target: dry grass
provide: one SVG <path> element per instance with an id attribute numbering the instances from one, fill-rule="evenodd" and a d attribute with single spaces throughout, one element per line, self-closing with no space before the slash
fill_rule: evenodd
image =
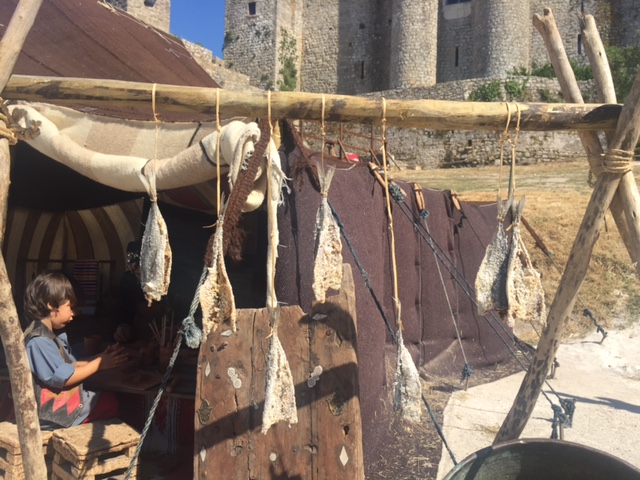
<path id="1" fill-rule="evenodd" d="M 542 240 L 552 257 L 547 256 L 537 245 L 532 236 L 523 228 L 523 236 L 534 265 L 541 274 L 548 308 L 551 304 L 591 194 L 591 189 L 587 183 L 588 173 L 586 163 L 547 163 L 516 167 L 516 198 L 526 197 L 524 217 Z M 579 293 L 565 336 L 578 336 L 594 330 L 593 322 L 581 313 L 587 307 L 605 329 L 620 328 L 634 321 L 640 311 L 640 286 L 633 267 L 609 212 L 604 227 L 594 248 L 587 276 Z M 430 188 L 455 190 L 464 201 L 493 201 L 496 197 L 501 176 L 500 167 L 484 166 L 471 168 L 397 171 L 392 174 L 395 178 L 419 183 Z M 518 334 L 523 340 L 535 343 L 537 336 L 530 327 L 520 325 Z M 502 191 L 505 198 L 509 171 L 507 167 L 502 172 Z M 640 172 L 640 167 L 635 167 L 636 175 Z"/>

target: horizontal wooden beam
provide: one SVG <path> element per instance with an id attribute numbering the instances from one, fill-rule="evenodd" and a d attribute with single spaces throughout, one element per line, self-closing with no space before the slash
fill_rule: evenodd
<path id="1" fill-rule="evenodd" d="M 386 99 L 381 98 L 294 92 L 270 92 L 256 91 L 233 91 L 221 89 L 196 87 L 156 84 L 156 108 L 158 112 L 165 111 L 202 113 L 215 115 L 217 98 L 220 102 L 219 111 L 225 117 L 243 116 L 253 118 L 267 116 L 270 102 L 272 118 L 321 120 L 323 109 L 325 121 L 367 124 L 380 124 L 383 116 L 383 102 L 387 126 L 393 126 L 434 130 L 505 130 L 509 111 L 511 116 L 510 128 L 514 130 L 519 110 L 521 117 L 520 130 L 537 131 L 571 130 L 588 131 L 615 130 L 622 105 L 614 104 L 570 104 L 522 103 Z M 151 108 L 153 84 L 107 80 L 13 75 L 2 93 L 2 97 L 7 99 L 50 103 L 58 105 L 121 106 Z"/>

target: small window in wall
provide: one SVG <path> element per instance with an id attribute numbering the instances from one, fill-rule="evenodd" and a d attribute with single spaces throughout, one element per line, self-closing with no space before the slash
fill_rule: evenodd
<path id="1" fill-rule="evenodd" d="M 578 54 L 582 54 L 582 43 L 581 34 L 578 34 L 577 43 L 577 48 Z"/>
<path id="2" fill-rule="evenodd" d="M 360 79 L 364 79 L 365 71 L 365 63 L 363 60 L 360 64 Z"/>
<path id="3" fill-rule="evenodd" d="M 455 48 L 455 67 L 458 67 L 459 65 L 459 48 L 457 45 Z"/>
<path id="4" fill-rule="evenodd" d="M 249 2 L 248 5 L 248 11 L 250 16 L 252 16 L 256 15 L 256 2 Z"/>
<path id="5" fill-rule="evenodd" d="M 448 5 L 450 5 L 454 4 L 470 2 L 472 0 L 445 0 L 445 4 Z"/>

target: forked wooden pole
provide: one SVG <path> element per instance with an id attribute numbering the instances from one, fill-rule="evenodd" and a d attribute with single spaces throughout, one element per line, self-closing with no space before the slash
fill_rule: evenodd
<path id="1" fill-rule="evenodd" d="M 640 210 L 640 196 L 632 172 L 628 172 L 623 177 L 611 203 L 610 210 L 625 245 L 632 261 L 635 265 L 636 273 L 640 276 L 640 223 L 634 214 Z M 564 97 L 567 101 L 580 104 L 584 103 L 583 98 L 567 55 L 551 9 L 545 8 L 542 16 L 536 14 L 533 18 L 533 24 L 542 37 L 546 46 L 550 60 L 557 77 Z M 594 172 L 604 151 L 596 132 L 581 131 L 578 135 L 586 152 L 590 166 Z M 601 88 L 613 88 L 613 83 L 607 81 L 608 64 L 603 49 L 601 55 L 589 55 L 594 72 L 598 72 L 599 81 L 595 83 Z M 597 47 L 595 36 L 599 37 L 596 30 L 594 35 L 591 31 L 589 37 L 589 45 L 585 44 L 585 50 L 589 49 L 593 45 Z M 606 98 L 615 102 L 615 92 L 608 92 Z M 605 92 L 601 90 L 603 98 Z M 608 78 L 612 78 L 609 72 Z"/>
<path id="2" fill-rule="evenodd" d="M 549 311 L 547 323 L 539 341 L 536 353 L 524 378 L 516 398 L 495 439 L 493 444 L 519 438 L 530 417 L 553 359 L 555 358 L 567 319 L 573 308 L 577 294 L 586 274 L 594 245 L 597 239 L 606 212 L 619 185 L 622 173 L 606 173 L 600 175 L 597 180 L 583 219 L 554 299 Z M 640 135 L 640 72 L 636 78 L 630 94 L 622 110 L 619 123 L 608 149 L 609 155 L 621 151 L 633 152 Z"/>
<path id="3" fill-rule="evenodd" d="M 47 478 L 46 466 L 42 452 L 42 440 L 30 369 L 23 343 L 23 337 L 3 256 L 0 252 L 0 334 L 3 343 L 10 379 L 25 478 L 39 480 Z M 27 35 L 31 29 L 43 0 L 20 0 L 8 25 L 0 44 L 0 92 L 4 89 L 14 67 Z M 0 141 L 0 245 L 5 234 L 10 178 L 10 155 L 8 139 L 3 137 Z"/>

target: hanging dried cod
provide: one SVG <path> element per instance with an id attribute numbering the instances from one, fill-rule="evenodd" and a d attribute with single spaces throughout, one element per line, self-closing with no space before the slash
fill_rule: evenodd
<path id="1" fill-rule="evenodd" d="M 266 433 L 272 425 L 281 421 L 286 421 L 290 424 L 298 423 L 295 398 L 295 389 L 289 364 L 278 336 L 277 330 L 280 318 L 280 311 L 277 301 L 275 290 L 275 269 L 279 239 L 277 219 L 277 207 L 281 200 L 281 192 L 285 177 L 280 165 L 280 157 L 272 139 L 268 147 L 267 169 L 268 173 L 267 204 L 269 244 L 267 254 L 267 292 L 266 305 L 270 314 L 271 332 L 269 350 L 266 367 L 266 380 L 265 399 L 261 432 Z"/>
<path id="2" fill-rule="evenodd" d="M 324 303 L 326 294 L 329 289 L 339 289 L 342 281 L 342 246 L 339 229 L 333 216 L 328 201 L 328 192 L 336 167 L 330 166 L 325 170 L 322 164 L 318 163 L 317 168 L 322 196 L 322 200 L 316 218 L 314 271 L 313 279 L 313 290 L 316 300 Z"/>
<path id="3" fill-rule="evenodd" d="M 525 202 L 524 198 L 514 206 L 513 231 L 507 271 L 506 291 L 508 304 L 508 310 L 503 316 L 510 327 L 514 326 L 516 320 L 521 321 L 530 321 L 538 323 L 546 321 L 546 310 L 544 298 L 544 292 L 538 271 L 533 267 L 527 250 L 521 236 L 520 225 Z"/>
<path id="4" fill-rule="evenodd" d="M 295 389 L 289 364 L 277 333 L 277 328 L 273 328 L 271 337 L 266 366 L 266 386 L 264 407 L 261 431 L 265 434 L 272 425 L 284 420 L 291 424 L 297 423 L 297 410 L 295 400 Z M 276 327 L 279 319 L 279 309 L 275 309 L 273 323 Z"/>
<path id="5" fill-rule="evenodd" d="M 141 248 L 141 270 L 140 281 L 146 299 L 149 305 L 154 301 L 160 301 L 162 297 L 168 293 L 172 263 L 172 254 L 168 237 L 168 230 L 165 222 L 158 207 L 157 201 L 156 178 L 155 171 L 153 167 L 148 174 L 144 168 L 140 177 L 150 198 L 151 204 L 144 231 Z"/>
<path id="6" fill-rule="evenodd" d="M 231 324 L 231 329 L 236 330 L 236 318 L 235 299 L 224 261 L 223 231 L 224 219 L 227 203 L 223 201 L 213 240 L 211 244 L 211 265 L 207 265 L 208 271 L 207 276 L 199 291 L 199 296 L 202 313 L 203 334 L 205 338 L 211 331 L 215 331 L 220 324 L 228 320 Z"/>
<path id="7" fill-rule="evenodd" d="M 498 223 L 497 230 L 491 242 L 487 248 L 475 281 L 476 300 L 479 315 L 483 315 L 492 310 L 503 312 L 507 310 L 508 306 L 506 292 L 507 271 L 509 251 L 509 240 L 504 229 L 503 223 L 509 208 L 512 202 L 511 198 L 504 203 L 498 195 L 497 204 L 498 215 L 497 219 Z"/>
<path id="8" fill-rule="evenodd" d="M 421 416 L 422 394 L 420 378 L 417 368 L 408 350 L 404 344 L 402 330 L 399 328 L 397 332 L 397 365 L 394 386 L 394 409 L 402 414 L 403 418 L 414 423 L 419 423 Z"/>

